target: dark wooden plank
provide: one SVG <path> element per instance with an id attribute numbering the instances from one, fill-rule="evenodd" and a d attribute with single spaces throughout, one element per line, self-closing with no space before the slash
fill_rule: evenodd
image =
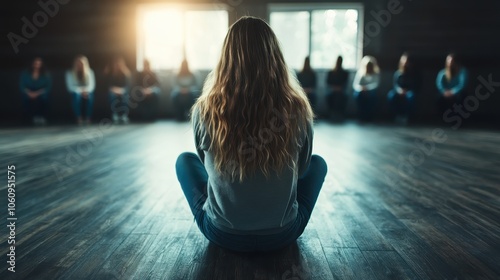
<path id="1" fill-rule="evenodd" d="M 101 269 L 95 272 L 99 277 L 106 275 L 113 275 L 113 278 L 121 279 L 128 278 L 136 272 L 142 264 L 142 261 L 149 252 L 149 250 L 157 236 L 153 234 L 134 234 L 136 233 L 128 235 L 123 241 L 101 266 Z"/>
<path id="2" fill-rule="evenodd" d="M 394 217 L 383 205 L 376 203 L 373 198 L 359 196 L 355 198 L 359 206 L 364 209 L 367 214 L 377 227 L 386 240 L 391 244 L 394 249 L 406 262 L 419 278 L 426 279 L 452 279 L 458 276 L 456 273 L 438 254 L 425 240 L 411 231 L 399 220 Z"/>
<path id="3" fill-rule="evenodd" d="M 142 264 L 133 275 L 133 278 L 140 279 L 166 279 L 165 277 L 177 269 L 176 262 L 181 251 L 184 250 L 184 245 L 188 234 L 190 230 L 194 225 L 192 220 L 160 220 L 158 223 L 162 223 L 164 221 L 164 226 L 161 232 L 157 236 L 147 254 L 142 260 Z"/>
<path id="4" fill-rule="evenodd" d="M 371 268 L 375 276 L 379 279 L 419 279 L 405 261 L 401 257 L 397 252 L 393 251 L 362 251 L 364 258 L 365 256 L 366 261 Z"/>
<path id="5" fill-rule="evenodd" d="M 198 230 L 175 176 L 174 165 L 176 157 L 181 151 L 194 149 L 190 127 L 187 123 L 159 122 L 154 124 L 122 126 L 106 133 L 102 142 L 60 182 L 47 162 L 62 162 L 67 154 L 66 147 L 81 144 L 81 128 L 64 127 L 0 130 L 0 156 L 12 159 L 18 164 L 18 217 L 20 222 L 17 231 L 19 273 L 14 276 L 8 273 L 5 266 L 0 268 L 0 279 L 25 278 L 102 279 L 409 279 L 499 278 L 500 273 L 500 225 L 497 218 L 500 213 L 500 174 L 497 169 L 500 143 L 500 133 L 480 130 L 446 131 L 449 140 L 436 146 L 434 152 L 411 172 L 400 172 L 399 156 L 407 157 L 415 148 L 415 139 L 425 139 L 434 129 L 425 127 L 396 128 L 391 126 L 368 125 L 361 127 L 353 124 L 337 125 L 318 123 L 315 134 L 315 152 L 323 156 L 329 165 L 329 172 L 308 227 L 297 243 L 283 250 L 267 254 L 241 254 L 227 251 L 209 243 Z M 0 253 L 5 254 L 8 248 L 1 246 Z M 391 185 L 385 175 L 397 182 Z M 0 191 L 6 191 L 6 186 L 0 184 Z"/>
<path id="6" fill-rule="evenodd" d="M 359 249 L 355 248 L 329 248 L 327 247 L 323 249 L 325 253 L 328 257 L 328 262 L 332 273 L 335 279 L 377 279 L 374 273 L 373 269 L 366 260 L 362 253 Z"/>
<path id="7" fill-rule="evenodd" d="M 449 233 L 442 232 L 436 229 L 431 225 L 422 220 L 403 220 L 403 223 L 422 238 L 433 247 L 435 252 L 441 256 L 446 263 L 448 263 L 459 276 L 468 279 L 493 279 L 496 277 L 496 273 L 488 268 L 487 266 L 464 250 L 464 249 L 449 238 Z"/>
<path id="8" fill-rule="evenodd" d="M 65 271 L 61 278 L 66 279 L 87 279 L 101 275 L 96 272 L 101 270 L 102 266 L 115 251 L 123 242 L 127 238 L 128 234 L 119 234 L 112 237 L 105 235 L 100 238 L 95 239 L 95 243 L 87 247 L 86 252 L 81 257 L 75 265 Z M 118 279 L 113 271 L 111 279 Z M 100 252 L 97 255 L 96 252 Z"/>
<path id="9" fill-rule="evenodd" d="M 341 213 L 343 222 L 345 226 L 350 232 L 357 244 L 359 249 L 362 251 L 367 250 L 392 250 L 392 246 L 385 238 L 364 211 L 361 210 L 352 199 L 350 196 L 334 196 L 334 202 L 338 206 L 337 210 Z"/>

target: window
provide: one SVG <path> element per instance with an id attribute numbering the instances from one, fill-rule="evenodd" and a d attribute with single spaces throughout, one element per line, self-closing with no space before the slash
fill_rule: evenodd
<path id="1" fill-rule="evenodd" d="M 138 10 L 137 31 L 137 68 L 142 69 L 144 59 L 149 59 L 153 68 L 159 70 L 178 69 L 184 56 L 188 61 L 191 69 L 213 69 L 219 59 L 223 41 L 228 29 L 228 14 L 226 10 L 216 10 L 176 6 L 165 4 L 147 4 L 139 6 Z"/>
<path id="2" fill-rule="evenodd" d="M 328 5 L 300 4 L 273 4 L 269 5 L 270 16 L 270 24 L 281 43 L 287 64 L 294 69 L 302 69 L 305 56 L 310 56 L 311 66 L 318 69 L 328 69 L 333 67 L 338 55 L 343 56 L 344 60 L 343 67 L 353 69 L 357 67 L 362 55 L 362 15 L 363 11 L 362 4 L 332 4 Z"/>

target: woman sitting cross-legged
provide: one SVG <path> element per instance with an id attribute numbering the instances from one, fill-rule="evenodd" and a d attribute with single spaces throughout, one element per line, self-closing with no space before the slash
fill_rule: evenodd
<path id="1" fill-rule="evenodd" d="M 312 127 L 313 113 L 306 95 L 286 65 L 276 37 L 270 26 L 260 19 L 252 17 L 243 17 L 231 26 L 225 39 L 220 60 L 216 68 L 207 78 L 202 94 L 193 107 L 192 116 L 197 153 L 181 153 L 176 162 L 177 176 L 193 215 L 200 230 L 208 240 L 219 246 L 233 251 L 248 252 L 277 250 L 293 243 L 303 232 L 309 220 L 327 173 L 327 165 L 321 156 L 312 155 L 313 133 Z"/>

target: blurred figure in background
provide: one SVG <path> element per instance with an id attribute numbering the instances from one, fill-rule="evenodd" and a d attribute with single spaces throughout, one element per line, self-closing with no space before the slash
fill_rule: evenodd
<path id="1" fill-rule="evenodd" d="M 175 117 L 180 121 L 186 120 L 188 114 L 196 99 L 198 94 L 198 90 L 196 86 L 196 81 L 195 77 L 189 69 L 188 61 L 184 59 L 181 64 L 180 70 L 176 77 L 175 82 L 175 86 L 173 90 L 171 96 L 174 108 L 175 113 Z"/>
<path id="2" fill-rule="evenodd" d="M 360 68 L 356 74 L 353 82 L 354 94 L 357 104 L 358 115 L 361 121 L 370 121 L 373 117 L 376 108 L 377 92 L 380 80 L 379 72 L 380 72 L 376 59 L 371 56 L 366 56 L 362 59 Z"/>
<path id="3" fill-rule="evenodd" d="M 22 95 L 23 102 L 25 110 L 25 116 L 33 121 L 34 125 L 42 125 L 46 124 L 46 112 L 48 96 L 52 86 L 52 80 L 50 75 L 47 70 L 43 61 L 40 57 L 36 57 L 31 63 L 30 67 L 22 72 L 20 78 L 20 88 Z"/>
<path id="4" fill-rule="evenodd" d="M 346 93 L 346 87 L 348 79 L 348 73 L 342 66 L 343 60 L 343 56 L 338 56 L 335 66 L 332 70 L 328 72 L 327 80 L 328 90 L 327 96 L 326 96 L 331 115 L 335 119 L 343 119 L 344 117 L 347 100 Z"/>
<path id="5" fill-rule="evenodd" d="M 394 73 L 393 82 L 393 89 L 387 94 L 390 110 L 397 123 L 406 124 L 413 110 L 414 106 L 415 95 L 420 87 L 421 81 L 414 66 L 413 66 L 411 58 L 408 53 L 403 53 L 400 59 L 398 70 Z"/>
<path id="6" fill-rule="evenodd" d="M 316 108 L 316 103 L 317 99 L 316 94 L 316 89 L 317 83 L 316 78 L 316 74 L 311 67 L 310 62 L 310 58 L 306 57 L 304 61 L 304 63 L 302 71 L 298 73 L 297 77 L 299 82 L 307 95 L 308 98 L 313 110 Z"/>
<path id="7" fill-rule="evenodd" d="M 128 115 L 130 110 L 128 102 L 130 88 L 131 86 L 131 73 L 122 57 L 116 57 L 109 66 L 105 69 L 104 73 L 106 76 L 109 95 L 109 100 L 111 108 L 113 123 L 117 124 L 120 122 L 127 124 L 129 121 Z"/>
<path id="8" fill-rule="evenodd" d="M 464 93 L 465 88 L 467 81 L 467 70 L 459 62 L 455 54 L 449 54 L 446 59 L 445 68 L 438 73 L 436 81 L 436 85 L 440 93 L 439 101 L 438 102 L 439 112 L 442 114 L 448 109 L 455 103 L 459 103 Z"/>
<path id="9" fill-rule="evenodd" d="M 147 120 L 152 120 L 156 119 L 158 111 L 158 103 L 160 91 L 159 83 L 157 77 L 151 69 L 149 60 L 144 60 L 143 67 L 143 71 L 136 74 L 135 80 L 136 88 L 133 90 L 140 90 L 140 95 L 141 97 L 138 103 L 138 111 L 142 119 Z"/>
<path id="10" fill-rule="evenodd" d="M 87 57 L 80 55 L 74 58 L 73 69 L 66 72 L 66 84 L 68 92 L 71 94 L 73 111 L 79 125 L 86 123 L 90 125 L 92 113 L 95 85 L 95 76 L 94 72 L 90 67 Z M 81 107 L 83 102 L 81 101 L 85 101 L 86 105 L 85 113 L 82 116 L 82 111 Z"/>

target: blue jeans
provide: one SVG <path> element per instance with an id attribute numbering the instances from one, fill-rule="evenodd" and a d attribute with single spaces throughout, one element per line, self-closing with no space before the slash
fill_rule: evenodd
<path id="1" fill-rule="evenodd" d="M 94 97 L 92 91 L 88 94 L 86 99 L 82 97 L 82 95 L 78 93 L 74 92 L 71 93 L 72 101 L 72 105 L 74 113 L 76 117 L 77 118 L 81 118 L 82 116 L 81 108 L 82 100 L 86 100 L 86 108 L 85 112 L 84 117 L 90 119 L 92 115 L 93 107 L 93 99 Z"/>
<path id="2" fill-rule="evenodd" d="M 126 92 L 120 95 L 115 94 L 111 92 L 109 92 L 109 100 L 112 113 L 115 114 L 128 116 L 130 110 L 129 106 L 130 107 L 128 103 L 129 99 L 128 91 L 126 91 Z"/>
<path id="3" fill-rule="evenodd" d="M 46 113 L 47 105 L 47 94 L 43 94 L 34 99 L 30 99 L 27 95 L 23 95 L 23 102 L 25 111 L 25 115 L 30 118 L 37 116 L 41 117 L 45 117 Z"/>
<path id="4" fill-rule="evenodd" d="M 363 120 L 371 120 L 373 117 L 375 112 L 377 97 L 377 90 L 375 89 L 376 90 L 359 91 L 361 92 L 355 91 L 354 94 L 356 100 L 358 113 L 359 118 Z"/>
<path id="5" fill-rule="evenodd" d="M 312 156 L 309 168 L 303 176 L 298 180 L 297 189 L 298 215 L 293 223 L 282 232 L 276 234 L 266 235 L 248 235 L 232 234 L 222 231 L 214 226 L 203 209 L 203 206 L 207 198 L 207 192 L 206 188 L 208 180 L 208 175 L 203 164 L 197 155 L 193 153 L 186 152 L 181 154 L 178 158 L 176 164 L 176 171 L 178 179 L 198 227 L 207 239 L 218 246 L 234 251 L 244 252 L 271 251 L 283 248 L 293 243 L 303 232 L 309 220 L 323 184 L 327 171 L 327 165 L 323 158 L 317 155 Z"/>
<path id="6" fill-rule="evenodd" d="M 388 94 L 387 99 L 388 97 L 389 106 L 392 113 L 393 114 L 397 116 L 409 116 L 412 112 L 414 104 L 414 101 L 415 95 L 413 91 L 409 91 L 404 95 L 399 94 L 395 90 L 391 90 Z"/>
<path id="7" fill-rule="evenodd" d="M 332 112 L 338 113 L 343 115 L 345 112 L 347 101 L 347 97 L 344 91 L 331 91 L 327 94 L 326 99 L 327 103 L 329 107 Z"/>
<path id="8" fill-rule="evenodd" d="M 191 108 L 194 104 L 198 95 L 198 92 L 192 89 L 190 92 L 186 93 L 182 93 L 181 94 L 180 89 L 176 88 L 172 91 L 171 96 L 171 98 L 173 103 L 175 116 L 177 120 L 185 120 L 186 116 L 189 112 Z"/>

